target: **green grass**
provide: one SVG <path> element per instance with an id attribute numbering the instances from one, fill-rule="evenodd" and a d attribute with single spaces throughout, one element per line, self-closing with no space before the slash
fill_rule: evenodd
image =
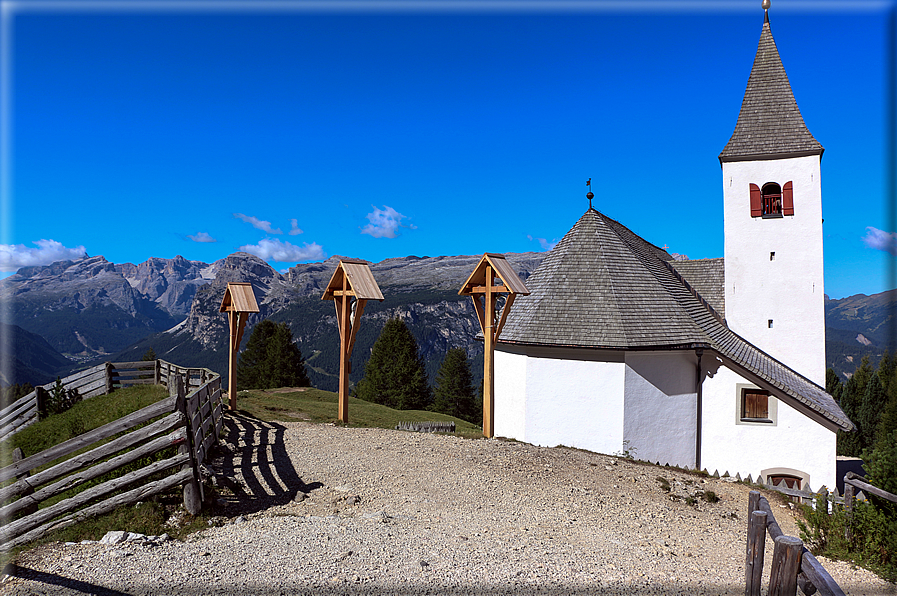
<path id="1" fill-rule="evenodd" d="M 12 449 L 21 447 L 26 457 L 33 455 L 69 439 L 115 420 L 167 397 L 169 392 L 162 386 L 141 385 L 115 391 L 111 394 L 88 399 L 77 404 L 68 411 L 53 415 L 26 428 L 2 443 L 3 465 L 10 463 Z M 179 490 L 168 496 L 160 495 L 151 501 L 136 505 L 125 505 L 107 514 L 88 519 L 67 528 L 53 532 L 35 542 L 0 554 L 0 565 L 6 565 L 20 552 L 44 543 L 55 541 L 98 540 L 110 530 L 124 530 L 157 536 L 166 532 L 177 538 L 207 526 L 207 516 L 187 517 L 185 524 L 177 528 L 166 527 L 165 522 L 182 501 Z M 172 448 L 151 458 L 146 458 L 42 502 L 40 506 L 45 507 L 109 479 L 148 464 L 150 460 L 172 455 Z M 96 443 L 82 448 L 77 453 L 96 447 Z M 37 470 L 49 468 L 57 462 L 50 462 Z"/>
<path id="2" fill-rule="evenodd" d="M 53 415 L 24 429 L 0 444 L 4 466 L 10 463 L 11 453 L 17 447 L 21 448 L 26 458 L 62 442 L 106 424 L 167 397 L 169 392 L 164 387 L 155 385 L 140 385 L 117 390 L 110 394 L 91 398 L 78 403 L 68 411 Z"/>
<path id="3" fill-rule="evenodd" d="M 250 390 L 238 392 L 238 410 L 264 421 L 297 421 L 302 420 L 319 423 L 338 423 L 338 393 L 309 388 L 296 388 L 294 389 Z M 456 422 L 456 435 L 466 438 L 482 438 L 482 428 L 460 419 L 444 414 L 419 410 L 395 410 L 385 406 L 354 398 L 349 398 L 349 427 L 394 428 L 400 422 L 416 422 L 433 421 Z"/>

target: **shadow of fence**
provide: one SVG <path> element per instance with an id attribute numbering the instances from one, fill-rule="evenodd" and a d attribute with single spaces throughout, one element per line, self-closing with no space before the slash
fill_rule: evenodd
<path id="1" fill-rule="evenodd" d="M 221 455 L 212 462 L 226 478 L 236 478 L 238 482 L 232 488 L 234 496 L 222 497 L 227 503 L 229 511 L 244 514 L 257 512 L 273 506 L 283 505 L 293 500 L 298 493 L 307 493 L 322 486 L 321 482 L 305 483 L 295 469 L 284 441 L 285 427 L 276 423 L 263 421 L 241 414 L 230 413 L 225 419 L 224 434 L 226 444 L 222 446 Z"/>

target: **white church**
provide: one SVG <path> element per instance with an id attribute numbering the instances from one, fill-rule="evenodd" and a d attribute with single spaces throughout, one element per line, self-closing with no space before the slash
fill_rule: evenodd
<path id="1" fill-rule="evenodd" d="M 766 18 L 734 133 L 719 156 L 723 182 L 725 253 L 722 259 L 680 261 L 591 207 L 525 281 L 532 294 L 516 298 L 495 349 L 495 435 L 544 446 L 565 445 L 608 454 L 627 451 L 642 460 L 778 483 L 782 478 L 790 487 L 815 490 L 836 485 L 836 431 L 853 429 L 852 423 L 825 389 L 825 337 L 820 167 L 823 148 L 803 122 Z"/>

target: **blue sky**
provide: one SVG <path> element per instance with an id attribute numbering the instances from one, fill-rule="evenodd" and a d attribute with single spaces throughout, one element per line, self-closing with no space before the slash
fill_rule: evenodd
<path id="1" fill-rule="evenodd" d="M 764 20 L 759 0 L 676 2 L 332 2 L 34 2 L 3 2 L 3 168 L 0 268 L 7 270 L 85 253 L 118 263 L 179 256 L 208 263 L 241 249 L 259 254 L 279 270 L 338 254 L 369 259 L 545 250 L 566 233 L 587 208 L 585 180 L 592 178 L 596 207 L 650 241 L 692 258 L 723 257 L 722 180 L 718 156 L 733 131 Z M 888 191 L 888 57 L 895 40 L 887 33 L 893 2 L 772 0 L 771 28 L 806 124 L 826 149 L 822 163 L 826 292 L 834 298 L 894 288 L 889 269 L 897 244 Z"/>

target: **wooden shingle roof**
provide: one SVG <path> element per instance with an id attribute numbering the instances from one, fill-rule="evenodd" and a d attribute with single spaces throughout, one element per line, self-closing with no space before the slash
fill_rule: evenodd
<path id="1" fill-rule="evenodd" d="M 230 282 L 227 285 L 219 311 L 220 312 L 234 311 L 235 312 L 258 313 L 259 309 L 251 284 L 243 282 Z"/>
<path id="2" fill-rule="evenodd" d="M 334 292 L 342 290 L 344 276 L 346 277 L 351 294 L 358 299 L 366 300 L 370 299 L 382 301 L 384 297 L 366 261 L 351 259 L 342 259 L 333 274 L 322 297 L 323 300 L 334 300 Z"/>
<path id="3" fill-rule="evenodd" d="M 757 51 L 734 132 L 719 157 L 721 162 L 788 157 L 822 154 L 823 148 L 806 127 L 794 97 L 787 75 L 783 66 L 768 22 L 764 22 Z"/>
<path id="4" fill-rule="evenodd" d="M 701 348 L 716 353 L 727 365 L 765 389 L 797 406 L 808 409 L 842 429 L 849 430 L 854 426 L 834 400 L 824 389 L 770 356 L 730 330 L 702 296 L 678 274 L 668 254 L 594 209 L 589 209 L 546 257 L 527 281 L 530 296 L 519 296 L 510 312 L 499 343 L 627 350 L 676 350 Z"/>
<path id="5" fill-rule="evenodd" d="M 678 261 L 671 261 L 670 264 L 686 283 L 696 291 L 721 318 L 725 318 L 724 258 L 714 258 L 712 259 L 702 259 Z"/>

